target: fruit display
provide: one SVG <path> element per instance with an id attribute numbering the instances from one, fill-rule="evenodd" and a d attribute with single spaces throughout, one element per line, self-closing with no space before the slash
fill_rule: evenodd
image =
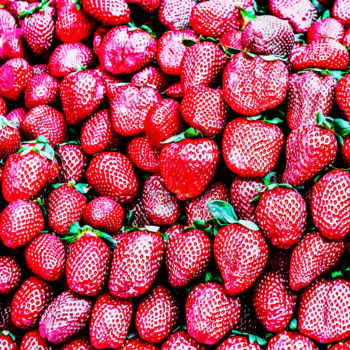
<path id="1" fill-rule="evenodd" d="M 0 350 L 327 350 L 350 350 L 350 0 L 0 0 Z"/>

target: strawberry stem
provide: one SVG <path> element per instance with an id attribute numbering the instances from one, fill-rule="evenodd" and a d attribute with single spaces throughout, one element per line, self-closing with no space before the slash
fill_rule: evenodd
<path id="1" fill-rule="evenodd" d="M 182 133 L 178 135 L 173 136 L 166 140 L 160 143 L 165 144 L 176 142 L 179 142 L 185 139 L 190 138 L 194 138 L 203 137 L 203 134 L 199 131 L 198 131 L 191 127 Z"/>
<path id="2" fill-rule="evenodd" d="M 44 11 L 49 5 L 51 0 L 42 0 L 42 2 L 38 5 L 28 10 L 26 10 L 20 13 L 18 16 L 19 19 L 23 19 L 30 16 L 34 13 L 41 11 Z"/>

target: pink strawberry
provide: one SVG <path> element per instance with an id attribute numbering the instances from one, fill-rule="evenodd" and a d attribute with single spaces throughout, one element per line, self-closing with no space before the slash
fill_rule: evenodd
<path id="1" fill-rule="evenodd" d="M 172 31 L 176 30 L 189 29 L 190 27 L 189 19 L 190 19 L 191 12 L 196 3 L 194 0 L 185 0 L 180 2 L 177 0 L 162 0 L 158 12 L 158 18 L 160 23 Z"/>
<path id="2" fill-rule="evenodd" d="M 20 282 L 22 276 L 22 272 L 20 266 L 14 258 L 7 256 L 0 256 L 0 265 L 2 273 L 0 277 L 0 295 L 12 293 L 18 286 Z"/>
<path id="3" fill-rule="evenodd" d="M 302 335 L 292 332 L 288 331 L 284 332 L 278 334 L 271 338 L 268 344 L 267 350 L 293 350 L 297 349 L 310 350 L 319 350 L 319 348 L 308 338 Z"/>
<path id="4" fill-rule="evenodd" d="M 144 68 L 138 72 L 133 75 L 131 79 L 131 83 L 135 84 L 137 86 L 149 86 L 154 88 L 160 93 L 164 91 L 169 84 L 169 80 L 167 75 L 156 65 L 149 65 Z"/>
<path id="5" fill-rule="evenodd" d="M 332 38 L 340 42 L 341 42 L 345 34 L 345 30 L 343 26 L 340 21 L 334 18 L 325 18 L 320 21 L 315 22 L 308 30 L 307 35 L 308 42 L 315 41 L 319 40 L 323 38 Z"/>
<path id="6" fill-rule="evenodd" d="M 33 330 L 26 333 L 23 338 L 19 350 L 53 350 L 52 346 L 45 340 L 41 338 L 38 330 Z"/>
<path id="7" fill-rule="evenodd" d="M 332 11 L 332 15 L 341 22 L 344 26 L 349 27 L 350 23 L 350 12 L 348 4 L 346 0 L 336 0 L 333 6 Z"/>
<path id="8" fill-rule="evenodd" d="M 338 83 L 336 89 L 336 101 L 339 107 L 342 111 L 347 119 L 350 121 L 350 105 L 349 101 L 350 95 L 350 75 L 346 75 L 342 77 L 342 78 Z"/>
<path id="9" fill-rule="evenodd" d="M 13 123 L 6 118 L 0 114 L 0 159 L 6 159 L 14 153 L 18 151 L 19 147 L 20 147 L 21 137 L 19 132 Z"/>

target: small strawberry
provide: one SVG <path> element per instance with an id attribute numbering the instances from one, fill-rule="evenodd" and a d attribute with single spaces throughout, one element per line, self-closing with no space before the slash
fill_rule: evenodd
<path id="1" fill-rule="evenodd" d="M 142 340 L 136 337 L 132 337 L 134 338 L 129 339 L 124 343 L 120 349 L 121 350 L 155 350 L 159 349 L 157 347 Z"/>
<path id="2" fill-rule="evenodd" d="M 284 332 L 278 334 L 271 338 L 268 344 L 267 350 L 294 350 L 298 349 L 307 350 L 319 350 L 319 348 L 308 338 L 302 335 L 292 332 L 288 331 Z"/>
<path id="3" fill-rule="evenodd" d="M 124 233 L 114 252 L 108 286 L 111 294 L 116 297 L 121 298 L 126 298 L 138 296 L 143 294 L 150 288 L 154 281 L 161 266 L 164 252 L 164 243 L 160 234 L 156 232 L 140 231 L 135 231 L 128 233 Z"/>
<path id="4" fill-rule="evenodd" d="M 350 23 L 350 12 L 348 4 L 349 3 L 345 0 L 336 0 L 334 3 L 332 10 L 332 15 L 341 22 L 344 26 L 349 27 Z"/>
<path id="5" fill-rule="evenodd" d="M 113 298 L 109 293 L 103 293 L 97 300 L 92 311 L 90 327 L 90 340 L 95 349 L 99 349 L 112 348 L 117 349 L 125 342 L 132 319 L 133 309 L 132 301 Z"/>
<path id="6" fill-rule="evenodd" d="M 325 18 L 321 20 L 314 23 L 309 29 L 307 33 L 307 38 L 308 42 L 315 41 L 319 40 L 323 38 L 332 38 L 340 42 L 342 42 L 345 32 L 344 28 L 340 21 L 334 18 Z"/>
<path id="7" fill-rule="evenodd" d="M 172 31 L 186 29 L 190 29 L 190 25 L 189 21 L 192 10 L 196 3 L 194 0 L 185 0 L 180 2 L 177 0 L 162 0 L 158 12 L 158 18 L 160 23 L 164 26 Z"/>
<path id="8" fill-rule="evenodd" d="M 3 350 L 19 350 L 15 341 L 15 337 L 9 332 L 4 330 L 0 332 L 0 348 Z"/>
<path id="9" fill-rule="evenodd" d="M 223 341 L 216 349 L 219 350 L 231 350 L 235 349 L 246 350 L 260 350 L 262 349 L 257 342 L 253 341 L 252 342 L 251 335 L 249 335 L 249 339 L 243 336 L 239 336 L 230 337 Z"/>
<path id="10" fill-rule="evenodd" d="M 200 343 L 209 345 L 213 345 L 225 336 L 237 323 L 240 317 L 241 309 L 241 302 L 239 298 L 230 297 L 226 295 L 222 286 L 213 282 L 196 285 L 189 294 L 186 303 L 186 319 L 187 329 L 190 336 Z"/>
<path id="11" fill-rule="evenodd" d="M 131 79 L 131 83 L 137 86 L 149 86 L 154 88 L 160 93 L 164 91 L 169 84 L 169 80 L 167 75 L 156 65 L 149 65 L 144 68 L 133 75 Z"/>
<path id="12" fill-rule="evenodd" d="M 41 338 L 38 330 L 33 330 L 28 332 L 24 335 L 24 336 L 20 345 L 20 349 L 18 350 L 53 350 L 52 346 L 45 340 Z"/>
<path id="13" fill-rule="evenodd" d="M 18 151 L 19 147 L 20 147 L 21 137 L 19 132 L 13 123 L 6 118 L 0 114 L 0 159 L 6 159 L 13 154 Z"/>
<path id="14" fill-rule="evenodd" d="M 336 90 L 336 101 L 339 107 L 344 114 L 346 118 L 350 121 L 350 105 L 349 101 L 350 97 L 350 75 L 345 75 L 340 80 L 337 85 Z"/>
<path id="15" fill-rule="evenodd" d="M 21 269 L 19 265 L 15 259 L 11 257 L 7 256 L 0 256 L 0 267 L 2 272 L 0 277 L 0 295 L 7 294 L 11 293 L 16 290 L 19 285 L 22 275 Z"/>
<path id="16" fill-rule="evenodd" d="M 154 287 L 148 295 L 142 299 L 137 309 L 135 319 L 135 325 L 139 335 L 142 339 L 151 343 L 160 343 L 166 338 L 177 324 L 179 316 L 179 308 L 178 303 L 173 293 L 162 285 L 159 285 Z"/>
<path id="17" fill-rule="evenodd" d="M 76 338 L 62 346 L 61 349 L 62 350 L 94 350 L 93 346 L 90 343 L 88 339 L 84 337 L 85 338 Z"/>

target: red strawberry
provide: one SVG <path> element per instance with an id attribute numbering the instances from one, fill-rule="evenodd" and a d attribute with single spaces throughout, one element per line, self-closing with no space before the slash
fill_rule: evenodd
<path id="1" fill-rule="evenodd" d="M 166 267 L 168 275 L 168 279 L 171 286 L 175 288 L 183 287 L 201 275 L 205 272 L 209 264 L 211 257 L 212 244 L 211 241 L 203 231 L 195 229 L 185 232 L 186 233 L 180 232 L 174 237 L 170 239 L 166 249 Z"/>
<path id="2" fill-rule="evenodd" d="M 283 62 L 279 60 L 273 61 L 266 61 L 258 56 L 252 58 L 243 53 L 238 53 L 231 58 L 224 71 L 223 80 L 223 90 L 226 101 L 235 112 L 245 115 L 255 115 L 278 106 L 284 99 L 286 95 L 288 84 L 288 72 L 287 68 Z"/>
<path id="3" fill-rule="evenodd" d="M 0 114 L 0 159 L 6 159 L 18 150 L 20 146 L 21 138 L 19 131 L 16 129 L 15 125 L 6 118 Z"/>
<path id="4" fill-rule="evenodd" d="M 1 276 L 0 283 L 0 295 L 5 294 L 12 293 L 18 286 L 20 282 L 22 275 L 21 269 L 19 265 L 15 259 L 11 257 L 7 256 L 0 256 L 0 267 L 2 272 L 0 278 Z"/>
<path id="5" fill-rule="evenodd" d="M 183 96 L 184 95 L 182 89 L 181 83 L 179 81 L 171 85 L 166 89 L 165 93 L 167 97 L 175 99 L 181 99 Z"/>
<path id="6" fill-rule="evenodd" d="M 342 160 L 346 167 L 350 167 L 350 136 L 348 136 L 343 139 L 344 144 L 341 147 L 341 154 Z"/>
<path id="7" fill-rule="evenodd" d="M 298 328 L 301 334 L 309 337 L 322 344 L 327 343 L 344 340 L 350 336 L 350 283 L 343 279 L 338 279 L 330 280 L 320 279 L 307 288 L 301 295 L 299 303 L 298 324 Z"/>
<path id="8" fill-rule="evenodd" d="M 26 333 L 23 338 L 20 346 L 20 350 L 53 350 L 52 346 L 48 344 L 48 342 L 42 338 L 41 338 L 38 330 L 33 330 Z"/>
<path id="9" fill-rule="evenodd" d="M 122 206 L 117 202 L 110 198 L 106 197 L 98 197 L 89 202 L 84 211 L 83 216 L 83 220 L 86 225 L 89 225 L 98 230 L 111 234 L 116 234 L 121 229 L 123 221 L 124 214 L 124 210 Z"/>
<path id="10" fill-rule="evenodd" d="M 0 10 L 0 35 L 1 35 L 7 31 L 9 31 L 15 29 L 17 26 L 16 19 L 12 16 L 10 12 L 3 8 L 3 5 L 2 8 Z"/>
<path id="11" fill-rule="evenodd" d="M 156 65 L 149 65 L 144 68 L 138 72 L 133 75 L 131 79 L 131 83 L 135 84 L 137 86 L 149 86 L 154 88 L 160 93 L 164 91 L 169 84 L 169 80 L 167 75 Z"/>
<path id="12" fill-rule="evenodd" d="M 231 350 L 235 349 L 246 350 L 261 350 L 262 348 L 256 342 L 252 342 L 250 338 L 248 340 L 246 337 L 242 336 L 233 336 L 235 337 L 230 337 L 222 342 L 216 349 L 219 350 Z"/>
<path id="13" fill-rule="evenodd" d="M 87 338 L 76 338 L 61 347 L 61 350 L 94 350 L 93 346 L 92 346 Z"/>
<path id="14" fill-rule="evenodd" d="M 121 84 L 120 85 L 121 82 L 119 78 L 108 73 L 100 66 L 98 66 L 95 70 L 101 77 L 102 80 L 105 87 L 108 101 L 111 103 L 115 97 Z"/>
<path id="15" fill-rule="evenodd" d="M 349 27 L 350 23 L 350 12 L 348 4 L 349 3 L 345 0 L 336 0 L 333 6 L 332 11 L 332 15 L 341 22 L 344 26 Z"/>
<path id="16" fill-rule="evenodd" d="M 348 350 L 350 345 L 350 340 L 346 340 L 348 341 L 338 343 L 333 346 L 328 349 L 330 350 Z"/>
<path id="17" fill-rule="evenodd" d="M 321 20 L 314 23 L 308 30 L 307 35 L 308 42 L 319 40 L 323 38 L 333 38 L 341 43 L 345 33 L 345 29 L 339 20 L 332 18 L 325 18 Z"/>
<path id="18" fill-rule="evenodd" d="M 14 58 L 5 62 L 0 68 L 0 96 L 10 101 L 18 101 L 23 95 L 27 84 L 33 75 L 33 71 L 27 61 L 22 58 Z"/>
<path id="19" fill-rule="evenodd" d="M 156 54 L 157 47 L 157 42 L 152 35 L 148 33 L 148 26 L 147 31 L 142 28 L 123 26 L 122 26 L 112 28 L 104 37 L 99 50 L 99 56 L 102 67 L 108 72 L 116 75 L 119 74 L 128 74 L 138 71 L 152 61 Z"/>
<path id="20" fill-rule="evenodd" d="M 107 32 L 111 29 L 109 26 L 105 25 L 101 25 L 95 30 L 93 40 L 93 50 L 96 55 L 99 56 L 100 46 L 101 48 L 101 43 L 103 39 Z"/>
<path id="21" fill-rule="evenodd" d="M 29 56 L 27 48 L 24 43 L 23 33 L 22 29 L 17 28 L 8 31 L 0 35 L 0 39 L 2 43 L 2 47 L 0 49 L 0 58 L 5 61 L 15 58 L 22 58 L 29 59 Z"/>
<path id="22" fill-rule="evenodd" d="M 105 89 L 102 80 L 96 71 L 90 70 L 83 71 L 80 71 L 66 76 L 61 83 L 60 88 L 60 96 L 64 113 L 66 117 L 66 120 L 69 125 L 76 125 L 91 115 L 101 104 L 105 96 Z"/>
<path id="23" fill-rule="evenodd" d="M 317 181 L 312 190 L 311 203 L 311 212 L 314 224 L 321 234 L 326 238 L 339 240 L 345 237 L 350 231 L 350 195 L 349 191 L 350 183 L 350 173 L 340 169 L 336 169 L 331 171 Z"/>
<path id="24" fill-rule="evenodd" d="M 137 309 L 135 320 L 135 325 L 139 335 L 142 339 L 151 343 L 160 343 L 167 337 L 178 322 L 179 312 L 178 302 L 172 292 L 163 286 L 160 285 L 153 288 L 151 292 L 145 297 L 141 301 Z"/>
<path id="25" fill-rule="evenodd" d="M 86 326 L 88 322 L 92 305 L 91 300 L 80 296 L 68 290 L 66 290 L 57 296 L 49 305 L 40 319 L 39 328 L 40 336 L 45 339 L 54 344 L 61 343 L 68 340 L 74 336 Z"/>
<path id="26" fill-rule="evenodd" d="M 150 288 L 154 281 L 160 268 L 162 262 L 164 250 L 164 243 L 159 233 L 155 232 L 139 231 L 132 232 L 123 234 L 114 252 L 108 286 L 110 291 L 113 296 L 121 298 L 126 298 L 138 296 L 144 294 Z"/>
<path id="27" fill-rule="evenodd" d="M 161 0 L 127 0 L 127 3 L 130 4 L 136 4 L 144 11 L 148 13 L 152 13 L 156 11 L 160 4 Z"/>
<path id="28" fill-rule="evenodd" d="M 17 129 L 21 128 L 20 127 L 21 122 L 26 114 L 27 113 L 27 109 L 25 108 L 18 108 L 14 109 L 10 112 L 7 114 L 6 119 L 7 119 L 13 124 L 14 124 Z"/>
<path id="29" fill-rule="evenodd" d="M 0 218 L 0 236 L 4 244 L 5 245 L 10 248 L 15 248 L 27 244 L 43 230 L 44 226 L 44 220 L 39 206 L 32 202 L 21 200 L 19 199 L 9 204 L 2 212 Z"/>
<path id="30" fill-rule="evenodd" d="M 345 34 L 345 35 L 343 39 L 343 45 L 346 46 L 350 46 L 350 29 L 348 29 Z"/>
<path id="31" fill-rule="evenodd" d="M 347 244 L 345 240 L 337 241 L 331 241 L 323 237 L 316 231 L 307 234 L 294 249 L 291 256 L 289 273 L 290 285 L 293 290 L 299 290 L 304 287 L 306 287 L 317 278 L 336 267 L 346 250 Z"/>
<path id="32" fill-rule="evenodd" d="M 48 66 L 52 75 L 58 78 L 67 76 L 69 74 L 79 70 L 83 67 L 87 68 L 91 67 L 94 61 L 94 55 L 91 49 L 81 43 L 63 43 L 55 48 L 53 52 L 50 57 Z"/>
<path id="33" fill-rule="evenodd" d="M 0 115 L 5 116 L 6 116 L 7 112 L 7 107 L 6 102 L 1 96 L 0 98 Z"/>
<path id="34" fill-rule="evenodd" d="M 277 163 L 284 144 L 284 137 L 281 129 L 277 126 L 271 123 L 263 121 L 240 117 L 233 120 L 227 125 L 224 132 L 222 145 L 225 162 L 229 169 L 236 174 L 242 177 L 261 177 L 265 176 L 274 169 Z"/>
<path id="35" fill-rule="evenodd" d="M 144 131 L 145 119 L 151 109 L 161 102 L 161 97 L 157 91 L 157 90 L 147 86 L 138 87 L 132 84 L 128 84 L 119 88 L 111 106 L 111 119 L 114 130 L 119 134 L 125 136 L 132 136 L 140 134 Z"/>
<path id="36" fill-rule="evenodd" d="M 160 23 L 171 30 L 171 31 L 185 29 L 189 29 L 190 27 L 189 21 L 191 12 L 196 3 L 194 0 L 185 0 L 180 2 L 177 0 L 162 0 L 158 12 L 158 18 Z"/>
<path id="37" fill-rule="evenodd" d="M 237 323 L 240 317 L 241 309 L 241 302 L 239 298 L 228 297 L 225 293 L 223 288 L 219 284 L 211 282 L 199 284 L 189 293 L 186 303 L 186 319 L 187 329 L 190 336 L 200 343 L 210 345 L 214 344 L 224 337 Z"/>
<path id="38" fill-rule="evenodd" d="M 164 147 L 163 141 L 165 141 L 171 137 L 176 135 L 183 131 L 183 127 L 184 127 L 182 119 L 180 115 L 180 104 L 174 100 L 170 99 L 163 99 L 152 108 L 147 115 L 144 122 L 144 130 L 149 140 L 150 144 L 160 149 Z"/>
<path id="39" fill-rule="evenodd" d="M 41 234 L 29 243 L 25 251 L 25 258 L 27 267 L 31 270 L 31 272 L 48 281 L 55 281 L 60 279 L 64 273 L 66 254 L 65 247 L 58 237 L 52 234 Z"/>
<path id="40" fill-rule="evenodd" d="M 208 348 L 198 343 L 192 338 L 189 336 L 187 332 L 182 330 L 179 330 L 174 333 L 170 335 L 168 339 L 162 344 L 161 350 L 177 350 L 181 349 L 192 350 L 204 350 Z"/>
<path id="41" fill-rule="evenodd" d="M 346 75 L 342 77 L 342 78 L 338 83 L 337 87 L 336 88 L 336 101 L 339 107 L 342 111 L 347 119 L 350 121 L 350 105 L 349 101 L 350 97 L 350 75 Z"/>
<path id="42" fill-rule="evenodd" d="M 11 318 L 14 325 L 19 328 L 24 329 L 30 329 L 36 327 L 40 317 L 44 310 L 52 300 L 54 295 L 52 288 L 48 283 L 34 276 L 30 276 L 26 281 L 24 281 L 13 297 L 11 304 Z"/>
<path id="43" fill-rule="evenodd" d="M 60 143 L 64 142 L 67 132 L 67 126 L 65 120 L 64 115 L 57 110 L 49 106 L 45 105 L 40 105 L 31 109 L 26 115 L 22 121 L 21 126 L 21 130 L 26 138 L 30 140 L 35 139 L 42 135 L 45 136 L 53 147 Z"/>
<path id="44" fill-rule="evenodd" d="M 242 31 L 238 30 L 232 30 L 228 32 L 227 32 L 220 38 L 220 42 L 222 46 L 226 49 L 229 47 L 239 50 L 242 50 L 241 39 L 242 35 Z"/>
<path id="45" fill-rule="evenodd" d="M 278 334 L 271 338 L 268 344 L 267 350 L 294 350 L 298 349 L 309 350 L 320 350 L 309 338 L 299 334 L 288 331 L 284 332 Z"/>
<path id="46" fill-rule="evenodd" d="M 18 348 L 16 344 L 14 336 L 9 332 L 7 331 L 1 331 L 0 334 L 0 348 L 3 350 L 17 350 Z"/>
<path id="47" fill-rule="evenodd" d="M 131 322 L 133 311 L 133 306 L 132 301 L 128 300 L 115 299 L 109 293 L 104 293 L 97 299 L 92 312 L 90 328 L 90 339 L 93 346 L 97 349 L 113 348 L 117 349 L 125 342 Z"/>
<path id="48" fill-rule="evenodd" d="M 124 343 L 120 349 L 121 350 L 157 350 L 157 347 L 142 340 L 136 337 L 129 339 Z"/>
<path id="49" fill-rule="evenodd" d="M 104 152 L 94 157 L 91 161 L 86 173 L 86 178 L 89 184 L 98 195 L 109 197 L 123 204 L 129 204 L 135 199 L 138 189 L 138 180 L 135 175 L 131 161 L 123 154 L 116 152 Z"/>

